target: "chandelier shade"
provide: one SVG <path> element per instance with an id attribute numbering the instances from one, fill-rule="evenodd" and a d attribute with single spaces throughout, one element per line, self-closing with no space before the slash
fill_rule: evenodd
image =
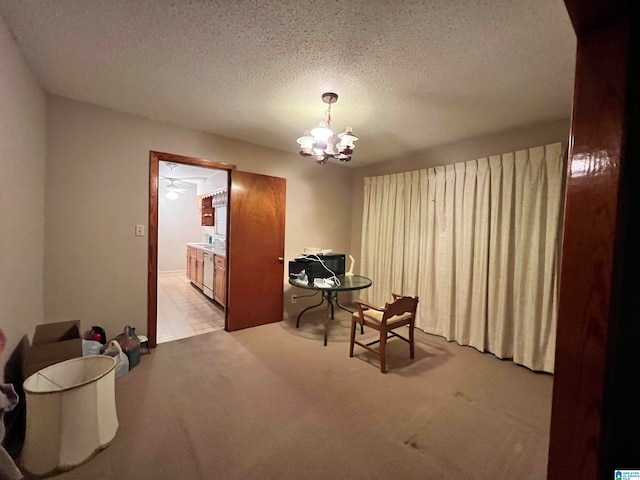
<path id="1" fill-rule="evenodd" d="M 336 136 L 331 129 L 331 105 L 337 101 L 338 95 L 331 92 L 327 92 L 322 95 L 323 102 L 328 104 L 329 106 L 326 112 L 326 120 L 321 121 L 318 126 L 309 131 L 305 131 L 302 137 L 296 139 L 300 146 L 300 155 L 304 157 L 311 157 L 315 159 L 318 164 L 325 164 L 332 158 L 345 162 L 350 161 L 355 146 L 354 142 L 358 140 L 357 136 L 353 134 L 352 127 L 348 126 L 344 132 Z M 335 146 L 336 137 L 341 141 Z"/>

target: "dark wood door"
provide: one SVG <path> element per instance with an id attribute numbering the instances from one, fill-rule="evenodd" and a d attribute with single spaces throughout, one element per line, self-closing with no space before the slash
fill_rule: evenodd
<path id="1" fill-rule="evenodd" d="M 283 314 L 284 250 L 286 181 L 282 178 L 237 171 L 231 172 L 231 185 L 229 199 L 229 228 L 227 277 L 228 285 L 226 330 L 232 331 L 275 322 L 282 320 Z"/>

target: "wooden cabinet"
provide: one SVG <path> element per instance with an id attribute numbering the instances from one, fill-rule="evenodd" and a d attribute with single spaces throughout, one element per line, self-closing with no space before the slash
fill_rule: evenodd
<path id="1" fill-rule="evenodd" d="M 214 300 L 218 302 L 221 306 L 225 307 L 226 297 L 226 258 L 215 254 L 214 259 Z"/>
<path id="2" fill-rule="evenodd" d="M 201 226 L 214 226 L 215 214 L 215 209 L 213 206 L 213 196 L 209 196 L 201 199 Z"/>
<path id="3" fill-rule="evenodd" d="M 204 284 L 204 252 L 198 248 L 187 246 L 187 252 L 186 256 L 187 266 L 187 277 L 189 281 L 201 290 L 203 290 Z M 226 297 L 226 257 L 214 254 L 213 283 L 213 299 L 223 307 L 225 307 Z"/>
<path id="4" fill-rule="evenodd" d="M 187 276 L 191 283 L 196 283 L 197 259 L 197 249 L 192 247 L 187 247 L 187 257 L 188 261 L 187 266 Z"/>
<path id="5" fill-rule="evenodd" d="M 192 247 L 187 246 L 186 255 L 186 273 L 187 279 L 191 280 L 191 265 L 190 260 Z"/>
<path id="6" fill-rule="evenodd" d="M 198 288 L 203 289 L 204 265 L 204 253 L 201 249 L 196 249 L 196 256 L 195 279 L 195 284 Z"/>
<path id="7" fill-rule="evenodd" d="M 187 277 L 191 283 L 192 283 L 202 290 L 203 284 L 204 260 L 204 254 L 202 250 L 188 246 L 187 249 Z"/>

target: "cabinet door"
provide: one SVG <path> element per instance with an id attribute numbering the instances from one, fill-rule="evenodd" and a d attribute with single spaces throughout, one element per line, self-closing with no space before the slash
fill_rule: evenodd
<path id="1" fill-rule="evenodd" d="M 197 260 L 197 250 L 193 248 L 190 248 L 189 267 L 189 279 L 192 283 L 196 283 Z"/>
<path id="2" fill-rule="evenodd" d="M 186 275 L 189 280 L 191 279 L 191 251 L 191 247 L 187 247 L 186 252 Z"/>
<path id="3" fill-rule="evenodd" d="M 215 210 L 212 204 L 212 197 L 210 196 L 202 199 L 201 204 L 201 226 L 214 226 L 214 216 Z"/>
<path id="4" fill-rule="evenodd" d="M 196 257 L 196 265 L 195 284 L 198 288 L 203 289 L 204 265 L 204 252 L 198 249 L 197 248 Z"/>
<path id="5" fill-rule="evenodd" d="M 215 267 L 214 270 L 214 298 L 221 306 L 225 307 L 226 295 L 226 261 L 224 257 L 216 256 L 214 258 Z"/>

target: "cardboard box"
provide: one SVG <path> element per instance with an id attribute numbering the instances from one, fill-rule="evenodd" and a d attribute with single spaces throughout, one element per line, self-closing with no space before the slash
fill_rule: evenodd
<path id="1" fill-rule="evenodd" d="M 80 333 L 80 320 L 69 321 L 37 325 L 33 338 L 31 346 L 27 348 L 25 353 L 24 376 L 25 379 L 34 373 L 53 364 L 82 356 L 82 339 Z"/>

